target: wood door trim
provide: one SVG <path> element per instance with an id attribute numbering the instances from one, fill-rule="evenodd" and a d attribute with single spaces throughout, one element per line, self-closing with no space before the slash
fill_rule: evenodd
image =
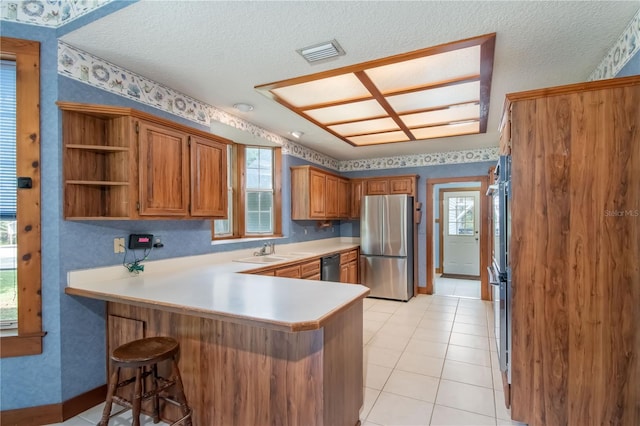
<path id="1" fill-rule="evenodd" d="M 434 206 L 433 204 L 434 188 L 435 184 L 462 182 L 480 182 L 480 215 L 481 219 L 480 238 L 480 247 L 487 247 L 488 243 L 490 225 L 488 216 L 489 204 L 486 198 L 481 195 L 487 192 L 488 183 L 488 174 L 481 176 L 470 176 L 446 178 L 435 178 L 427 179 L 426 184 L 427 189 L 426 208 L 427 219 L 430 211 L 433 215 Z M 433 230 L 433 218 L 426 220 L 426 254 L 427 258 L 426 273 L 426 294 L 433 294 L 434 280 L 434 267 L 433 244 L 434 239 Z M 480 250 L 480 262 L 481 300 L 489 300 L 489 293 L 487 272 L 482 266 L 488 263 L 488 258 L 489 254 L 484 250 Z"/>
<path id="2" fill-rule="evenodd" d="M 439 215 L 438 219 L 439 229 L 439 262 L 436 269 L 442 271 L 439 273 L 443 273 L 443 243 L 444 245 L 443 237 L 444 233 L 443 232 L 444 227 L 443 226 L 444 223 L 443 219 L 444 209 L 443 210 L 444 193 L 448 192 L 469 191 L 480 191 L 480 187 L 460 187 L 458 188 L 444 188 L 439 191 Z"/>

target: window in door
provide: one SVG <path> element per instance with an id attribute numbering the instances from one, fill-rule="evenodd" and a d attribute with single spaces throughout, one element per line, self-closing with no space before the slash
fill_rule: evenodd
<path id="1" fill-rule="evenodd" d="M 473 235 L 475 228 L 475 208 L 474 197 L 461 196 L 459 197 L 449 197 L 448 214 L 448 235 Z"/>

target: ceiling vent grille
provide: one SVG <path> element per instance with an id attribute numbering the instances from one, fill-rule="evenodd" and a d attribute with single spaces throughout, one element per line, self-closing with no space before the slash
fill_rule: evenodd
<path id="1" fill-rule="evenodd" d="M 295 50 L 308 62 L 312 64 L 333 58 L 339 56 L 345 55 L 345 52 L 335 39 L 330 41 Z"/>

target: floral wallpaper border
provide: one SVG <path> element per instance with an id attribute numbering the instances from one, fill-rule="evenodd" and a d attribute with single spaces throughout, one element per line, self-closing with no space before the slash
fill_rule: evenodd
<path id="1" fill-rule="evenodd" d="M 340 161 L 289 140 L 259 127 L 247 121 L 227 113 L 211 105 L 205 103 L 83 51 L 58 40 L 58 74 L 74 79 L 81 82 L 162 110 L 208 127 L 213 119 L 266 140 L 282 147 L 283 154 L 290 155 L 336 171 L 349 171 L 416 167 L 443 164 L 455 164 L 494 160 L 497 159 L 497 147 L 465 151 L 400 156 L 363 160 L 352 160 Z"/>
<path id="2" fill-rule="evenodd" d="M 0 3 L 0 19 L 15 22 L 55 28 L 64 25 L 85 14 L 105 5 L 113 0 L 14 0 L 2 0 Z"/>
<path id="3" fill-rule="evenodd" d="M 589 77 L 588 81 L 600 80 L 603 79 L 614 78 L 618 73 L 637 52 L 640 51 L 640 8 L 621 36 L 609 51 L 602 61 Z"/>
<path id="4" fill-rule="evenodd" d="M 341 161 L 339 167 L 339 171 L 343 172 L 352 171 L 367 170 L 390 169 L 412 167 L 419 167 L 449 164 L 457 164 L 490 161 L 497 161 L 499 156 L 498 151 L 498 147 L 490 147 L 471 150 L 447 152 L 412 155 L 397 156 L 364 160 L 357 160 Z"/>

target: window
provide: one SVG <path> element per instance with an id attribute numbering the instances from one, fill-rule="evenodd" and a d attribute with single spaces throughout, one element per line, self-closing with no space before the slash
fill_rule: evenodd
<path id="1" fill-rule="evenodd" d="M 229 211 L 227 220 L 213 220 L 213 238 L 217 240 L 224 239 L 248 237 L 281 236 L 281 200 L 280 185 L 281 163 L 281 148 L 247 146 L 235 144 L 230 150 L 228 157 L 228 181 Z"/>
<path id="2" fill-rule="evenodd" d="M 474 235 L 475 225 L 475 215 L 474 210 L 475 206 L 474 201 L 474 197 L 466 197 L 450 197 L 449 202 L 448 235 Z"/>
<path id="3" fill-rule="evenodd" d="M 0 37 L 0 50 L 2 64 L 0 130 L 2 134 L 0 151 L 2 171 L 0 179 L 0 233 L 2 257 L 0 290 L 4 328 L 0 340 L 0 356 L 5 357 L 38 354 L 42 352 L 41 291 L 40 226 L 40 110 L 39 42 Z M 24 177 L 25 188 L 16 189 L 16 176 Z M 14 102 L 11 101 L 11 86 L 15 82 Z M 4 312 L 9 303 L 16 303 Z M 15 300 L 11 296 L 12 291 L 16 291 Z"/>

